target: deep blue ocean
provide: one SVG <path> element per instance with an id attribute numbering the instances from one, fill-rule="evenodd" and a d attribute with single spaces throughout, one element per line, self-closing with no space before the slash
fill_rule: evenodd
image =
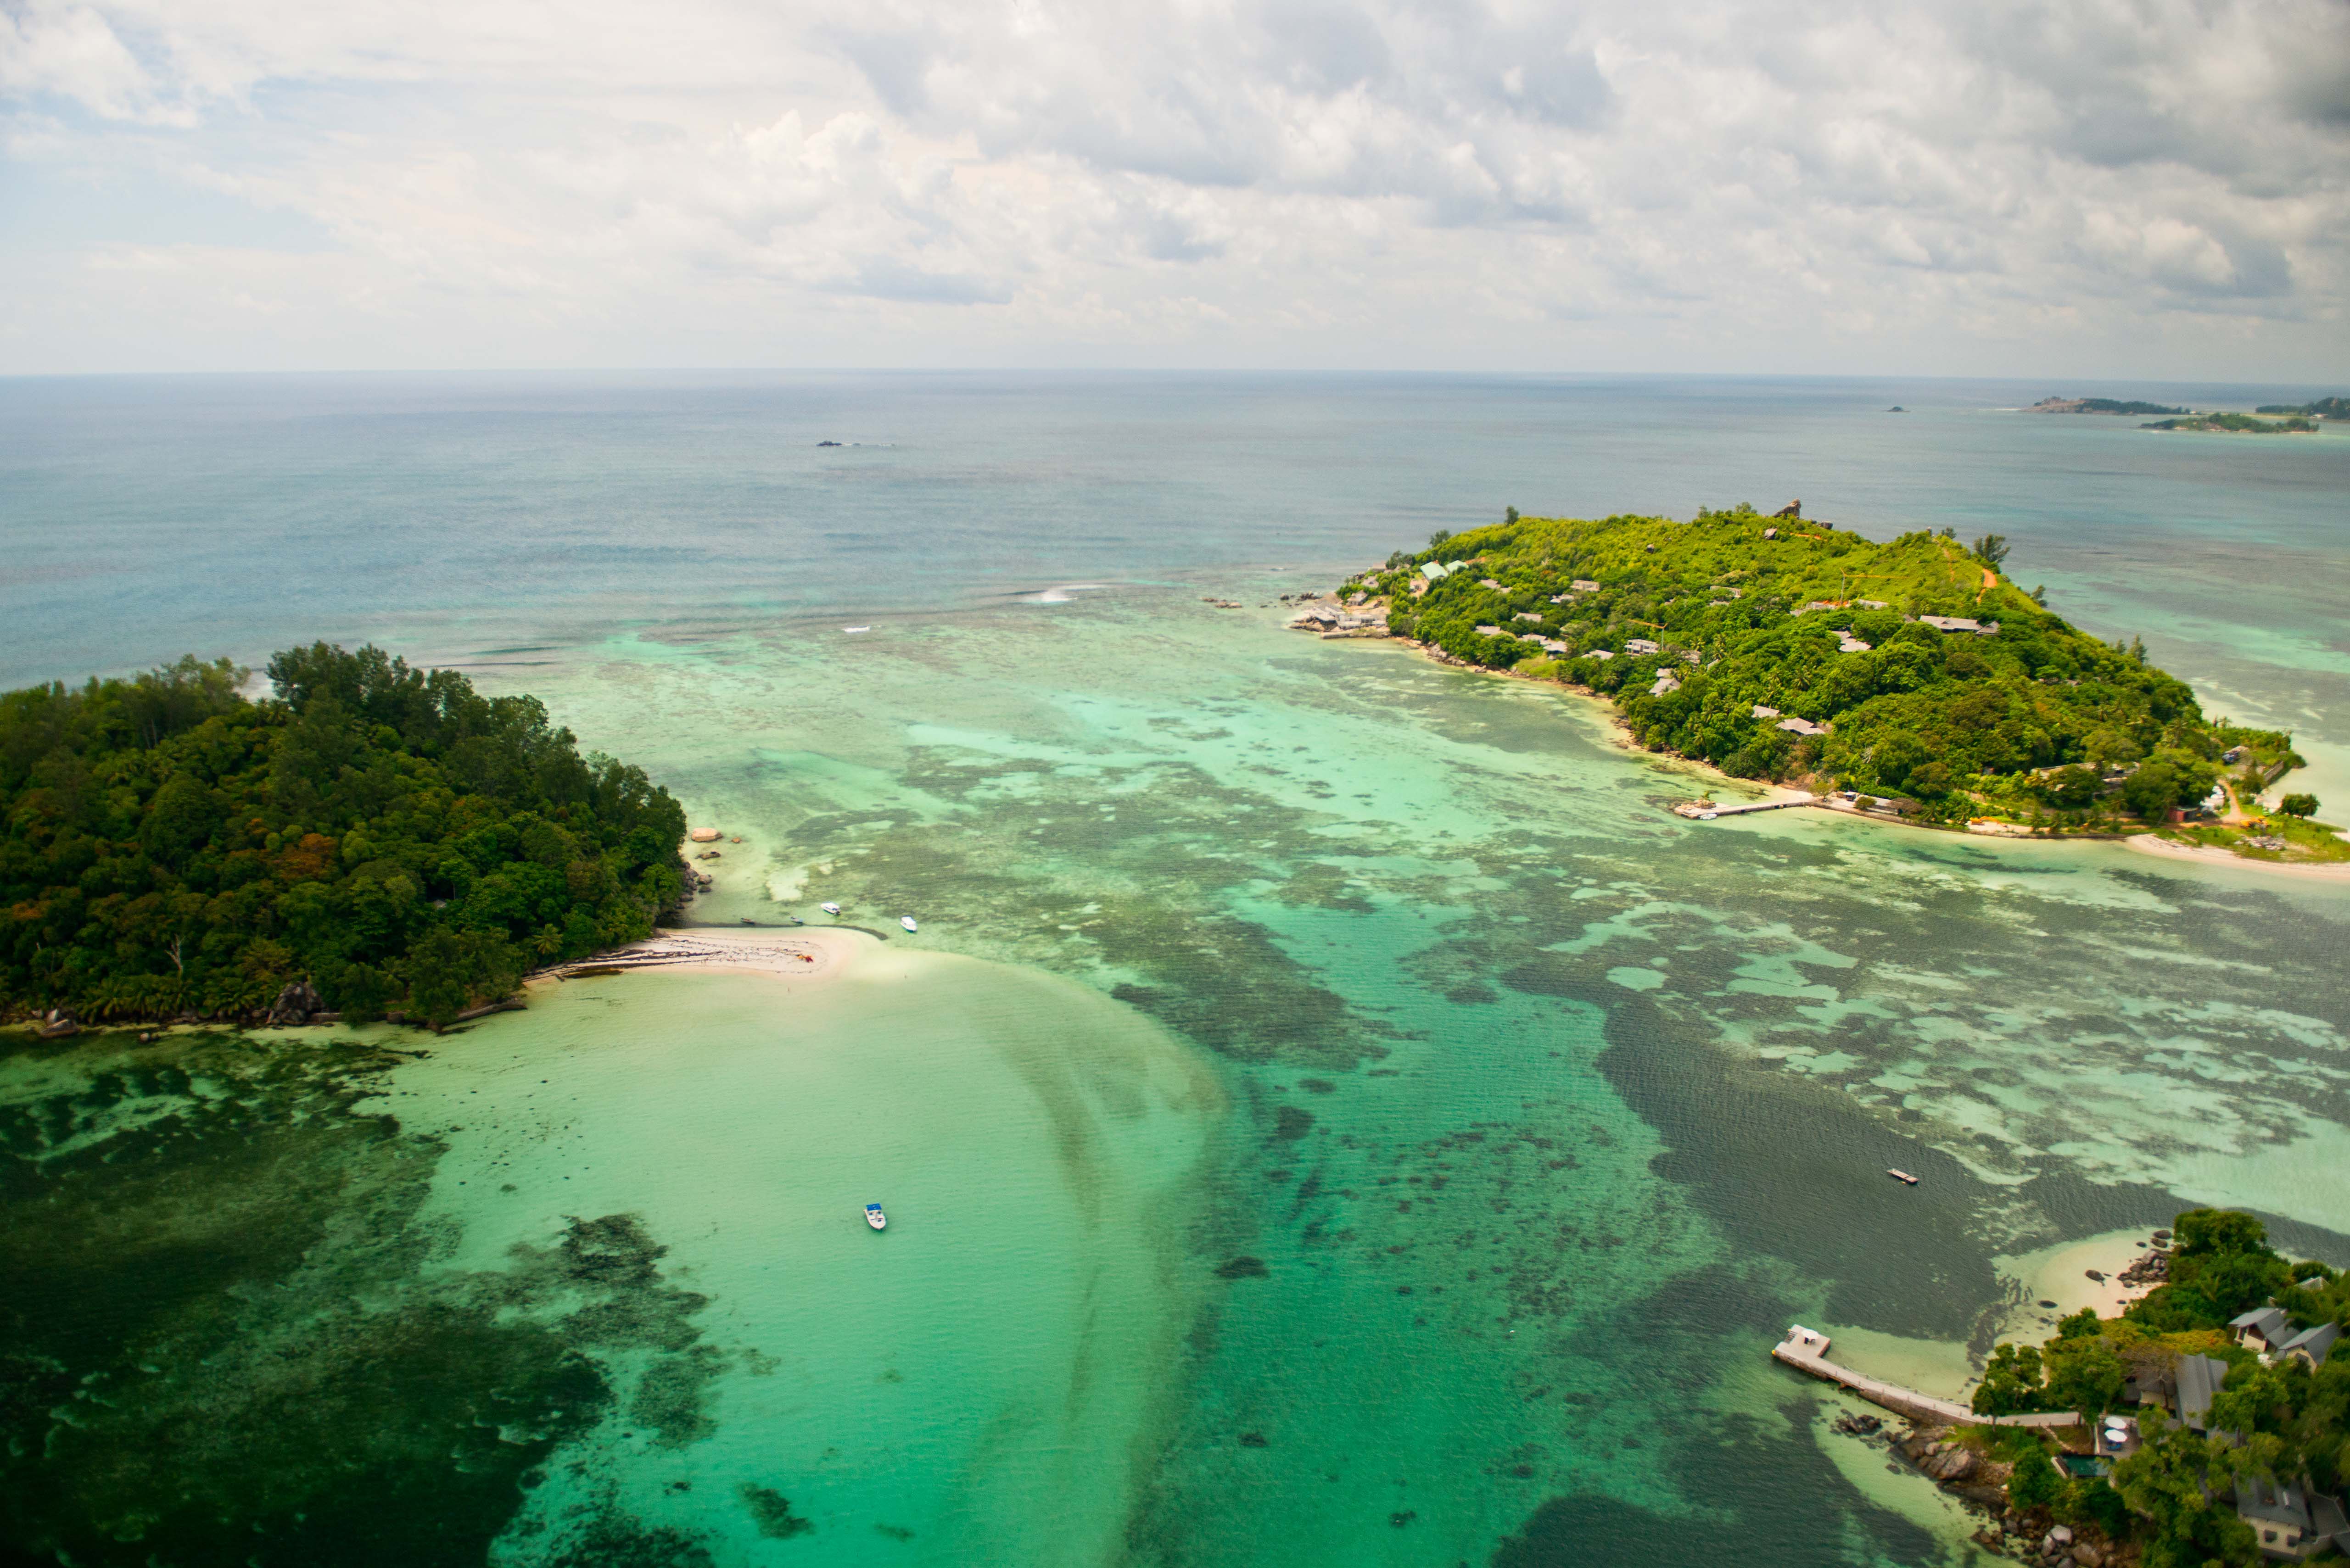
<path id="1" fill-rule="evenodd" d="M 2230 408 L 2314 395 L 2296 387 L 1667 378 L 910 373 L 779 375 L 651 374 L 109 378 L 0 380 L 0 680 L 12 683 L 124 670 L 192 650 L 255 659 L 293 639 L 399 637 L 427 655 L 603 634 L 617 627 L 684 628 L 967 605 L 1059 582 L 1153 577 L 1235 565 L 1360 566 L 1440 527 L 1456 530 L 1501 514 L 1689 515 L 1700 506 L 1803 501 L 1807 512 L 1879 538 L 1920 526 L 2009 535 L 2012 576 L 2057 589 L 2066 614 L 2113 636 L 2145 635 L 2162 660 L 2276 721 L 2323 732 L 2350 690 L 2339 607 L 2350 600 L 2350 430 L 2312 438 L 2189 438 L 2138 431 L 2136 419 L 2008 413 L 2054 392 Z"/>

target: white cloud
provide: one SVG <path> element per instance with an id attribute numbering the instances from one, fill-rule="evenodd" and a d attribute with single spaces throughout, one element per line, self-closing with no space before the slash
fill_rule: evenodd
<path id="1" fill-rule="evenodd" d="M 2085 369 L 2244 377 L 2339 373 L 2350 233 L 2350 12 L 2337 0 L 2075 0 L 2064 4 L 1536 4 L 1527 0 L 1162 0 L 1145 5 L 1044 0 L 824 0 L 788 10 L 743 0 L 308 4 L 287 0 L 39 0 L 0 16 L 1 179 L 42 194 L 0 241 L 0 285 L 43 306 L 0 339 L 0 369 L 36 369 L 186 365 L 1110 362 L 1918 369 Z M 157 179 L 217 204 L 203 234 L 173 233 Z M 220 231 L 255 214 L 249 246 Z M 289 245 L 284 219 L 325 240 Z"/>
<path id="2" fill-rule="evenodd" d="M 0 92 L 11 97 L 54 95 L 102 116 L 118 119 L 159 118 L 152 84 L 147 73 L 100 13 L 88 5 L 36 3 L 13 15 L 0 11 Z"/>

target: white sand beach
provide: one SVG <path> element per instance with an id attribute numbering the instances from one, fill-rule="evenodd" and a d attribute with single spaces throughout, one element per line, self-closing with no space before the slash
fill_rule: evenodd
<path id="1" fill-rule="evenodd" d="M 2263 873 L 2332 882 L 2350 882 L 2350 863 L 2298 864 L 2266 861 L 2238 855 L 2226 849 L 2210 846 L 2183 845 L 2151 834 L 2137 834 L 2124 840 L 2126 846 L 2141 853 Z"/>
<path id="2" fill-rule="evenodd" d="M 805 983 L 828 982 L 849 971 L 861 955 L 880 947 L 879 940 L 859 931 L 837 929 L 690 928 L 658 932 L 650 939 L 533 974 L 527 985 L 549 985 L 585 976 L 639 971 L 701 969 L 775 976 Z"/>

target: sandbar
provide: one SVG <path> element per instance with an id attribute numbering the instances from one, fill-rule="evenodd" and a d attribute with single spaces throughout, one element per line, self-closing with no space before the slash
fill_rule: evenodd
<path id="1" fill-rule="evenodd" d="M 878 940 L 861 931 L 841 929 L 689 928 L 659 931 L 649 939 L 534 974 L 525 984 L 537 985 L 618 971 L 707 970 L 758 974 L 809 983 L 829 982 L 852 970 L 860 957 L 881 945 Z"/>
<path id="2" fill-rule="evenodd" d="M 2241 856 L 2217 846 L 2183 845 L 2149 834 L 2137 834 L 2125 839 L 2126 846 L 2140 853 L 2273 874 L 2338 882 L 2350 882 L 2350 863 L 2296 863 L 2267 861 Z"/>

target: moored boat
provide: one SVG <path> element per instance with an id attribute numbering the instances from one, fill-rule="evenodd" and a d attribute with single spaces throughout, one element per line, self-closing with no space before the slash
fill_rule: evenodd
<path id="1" fill-rule="evenodd" d="M 1916 1186 L 1920 1179 L 1916 1176 L 1897 1168 L 1888 1168 L 1885 1173 L 1908 1186 Z"/>
<path id="2" fill-rule="evenodd" d="M 837 917 L 841 914 L 841 906 L 833 902 L 826 902 L 819 905 L 820 909 L 827 915 Z"/>
<path id="3" fill-rule="evenodd" d="M 910 916 L 900 916 L 899 922 L 904 929 L 910 932 L 914 932 L 919 929 L 918 925 L 914 918 Z"/>
<path id="4" fill-rule="evenodd" d="M 869 1202 L 865 1205 L 865 1217 L 869 1226 L 876 1231 L 884 1230 L 887 1222 L 881 1205 L 877 1202 Z"/>

